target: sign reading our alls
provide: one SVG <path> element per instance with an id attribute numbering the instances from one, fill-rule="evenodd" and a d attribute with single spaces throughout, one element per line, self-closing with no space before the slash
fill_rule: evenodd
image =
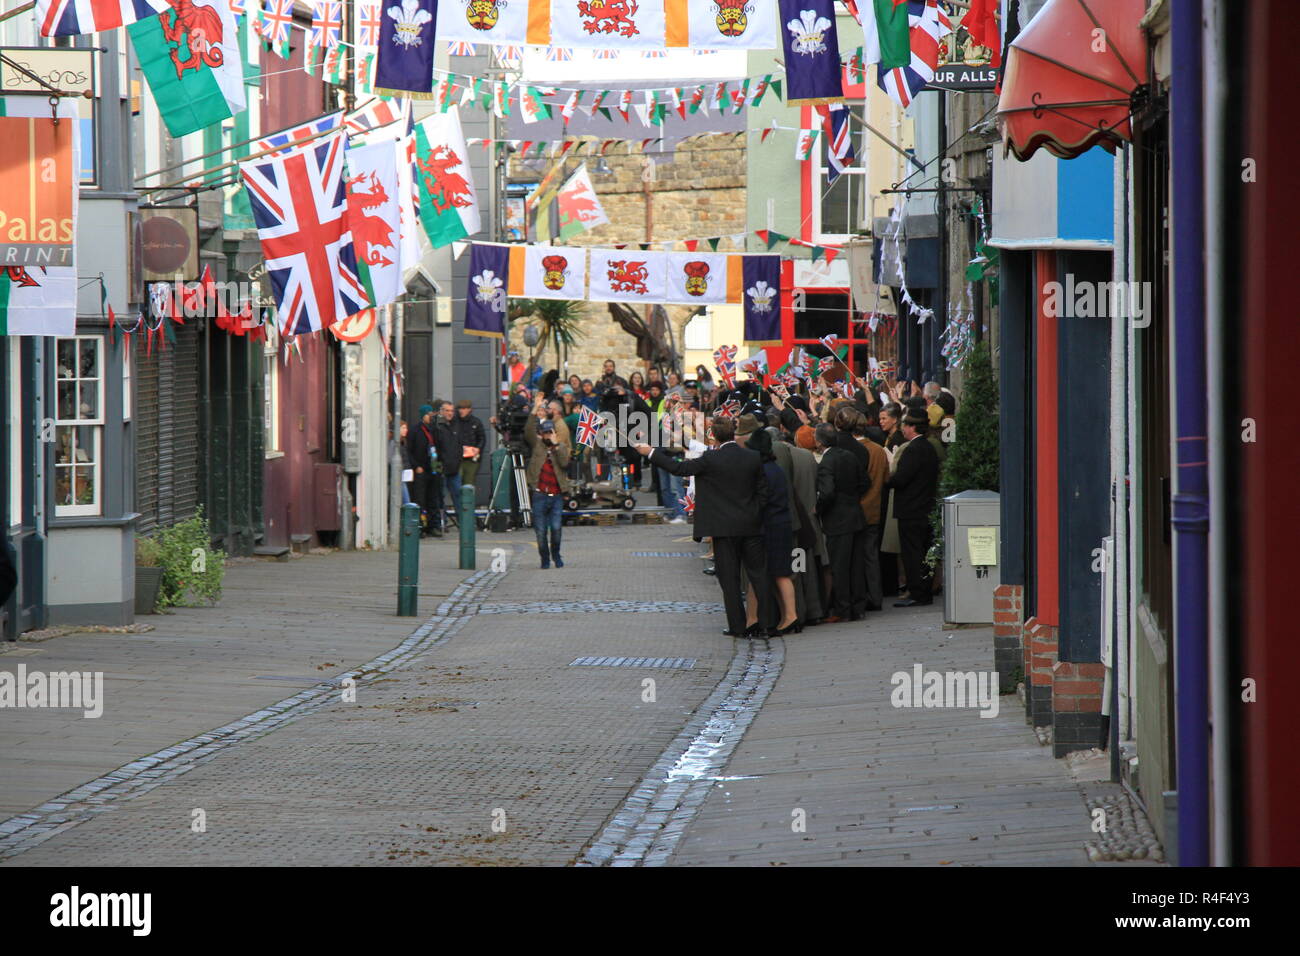
<path id="1" fill-rule="evenodd" d="M 996 83 L 998 70 L 987 64 L 977 65 L 958 63 L 940 64 L 929 86 L 947 90 L 968 90 L 993 89 Z"/>
<path id="2" fill-rule="evenodd" d="M 43 116 L 0 115 L 0 141 L 12 162 L 0 163 L 0 266 L 60 266 L 73 264 L 74 236 L 74 219 L 78 174 L 74 166 L 74 146 L 75 124 L 67 121 L 56 123 L 48 114 Z"/>

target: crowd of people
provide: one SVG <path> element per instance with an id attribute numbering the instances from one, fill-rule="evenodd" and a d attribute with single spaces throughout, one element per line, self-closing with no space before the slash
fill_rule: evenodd
<path id="1" fill-rule="evenodd" d="M 752 637 L 791 633 L 816 624 L 860 620 L 896 596 L 895 606 L 931 605 L 936 588 L 927 562 L 940 470 L 956 409 L 955 396 L 935 382 L 920 384 L 848 375 L 850 386 L 839 393 L 809 375 L 794 388 L 766 389 L 753 379 L 726 387 L 701 366 L 689 377 L 651 367 L 623 376 L 609 359 L 595 379 L 530 368 L 510 354 L 510 392 L 500 412 L 489 420 L 509 444 L 512 430 L 523 462 L 541 568 L 561 567 L 562 518 L 574 484 L 592 480 L 592 470 L 616 461 L 629 490 L 651 490 L 673 524 L 693 520 L 693 538 L 710 543 L 708 574 L 715 575 L 722 590 L 729 635 Z M 418 427 L 405 436 L 403 453 L 412 476 L 411 498 L 423 507 L 426 534 L 441 535 L 444 495 L 456 506 L 461 484 L 473 480 L 487 437 L 469 402 L 422 405 Z M 614 437 L 595 448 L 575 441 L 584 407 L 615 423 Z"/>

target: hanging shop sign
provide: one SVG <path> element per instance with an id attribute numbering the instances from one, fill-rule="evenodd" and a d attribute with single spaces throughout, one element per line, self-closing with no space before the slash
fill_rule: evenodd
<path id="1" fill-rule="evenodd" d="M 143 208 L 139 210 L 140 232 L 140 255 L 144 282 L 171 281 L 179 277 L 182 281 L 196 281 L 199 275 L 198 234 L 198 216 L 196 207 L 172 207 Z"/>

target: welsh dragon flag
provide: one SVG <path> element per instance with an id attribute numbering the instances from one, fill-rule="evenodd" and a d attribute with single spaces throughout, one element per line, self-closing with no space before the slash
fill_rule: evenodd
<path id="1" fill-rule="evenodd" d="M 432 115 L 415 125 L 416 145 L 415 172 L 419 198 L 419 218 L 432 246 L 438 248 L 463 239 L 479 231 L 481 227 L 479 210 L 457 107 Z"/>
<path id="2" fill-rule="evenodd" d="M 183 13 L 171 6 L 158 15 L 130 24 L 128 28 L 140 67 L 144 73 L 169 133 L 175 138 L 208 127 L 245 109 L 245 96 L 236 25 L 227 0 L 195 0 L 185 5 Z"/>
<path id="3" fill-rule="evenodd" d="M 561 188 L 557 196 L 558 233 L 560 238 L 566 240 L 582 232 L 610 222 L 595 192 L 584 162 Z"/>

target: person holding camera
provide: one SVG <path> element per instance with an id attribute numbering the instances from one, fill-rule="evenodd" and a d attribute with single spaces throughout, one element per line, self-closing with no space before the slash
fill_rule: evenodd
<path id="1" fill-rule="evenodd" d="M 556 569 L 564 566 L 560 551 L 564 502 L 569 486 L 567 471 L 571 453 L 568 429 L 551 405 L 540 396 L 525 427 L 525 438 L 531 450 L 527 468 L 527 480 L 530 491 L 533 522 L 542 570 L 550 568 L 553 560 Z"/>

